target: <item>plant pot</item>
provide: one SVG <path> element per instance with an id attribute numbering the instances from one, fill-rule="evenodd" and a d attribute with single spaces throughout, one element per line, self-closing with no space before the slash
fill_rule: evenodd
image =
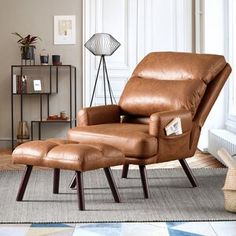
<path id="1" fill-rule="evenodd" d="M 60 59 L 60 55 L 52 55 L 52 64 L 55 65 L 61 65 Z"/>
<path id="2" fill-rule="evenodd" d="M 24 60 L 34 60 L 35 56 L 34 51 L 35 47 L 33 46 L 23 46 L 25 47 L 21 47 L 21 59 Z"/>

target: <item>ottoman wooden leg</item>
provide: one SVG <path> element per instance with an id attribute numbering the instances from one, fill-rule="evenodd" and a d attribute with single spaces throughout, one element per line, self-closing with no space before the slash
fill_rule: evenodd
<path id="1" fill-rule="evenodd" d="M 73 189 L 76 187 L 76 175 L 74 175 L 69 186 L 72 190 Z"/>
<path id="2" fill-rule="evenodd" d="M 22 181 L 21 181 L 20 185 L 16 199 L 16 201 L 22 201 L 24 195 L 30 176 L 33 166 L 29 165 L 27 165 L 25 169 L 24 173 L 22 177 Z"/>
<path id="3" fill-rule="evenodd" d="M 76 171 L 76 175 L 77 189 L 78 203 L 80 211 L 81 210 L 85 210 L 85 204 L 84 195 L 83 180 L 83 176 L 82 172 L 78 171 Z"/>
<path id="4" fill-rule="evenodd" d="M 60 169 L 55 168 L 54 170 L 53 181 L 53 192 L 54 194 L 58 194 L 59 192 L 59 188 L 60 174 Z"/>
<path id="5" fill-rule="evenodd" d="M 144 194 L 144 198 L 149 198 L 149 190 L 147 176 L 146 166 L 144 165 L 139 165 L 140 174 L 142 183 L 143 190 Z"/>
<path id="6" fill-rule="evenodd" d="M 119 202 L 117 203 L 121 202 L 120 196 L 115 182 L 110 168 L 108 167 L 109 168 L 104 168 L 104 171 L 106 176 L 111 190 L 114 198 L 115 202 Z"/>
<path id="7" fill-rule="evenodd" d="M 129 164 L 125 164 L 124 166 L 123 164 L 122 177 L 123 178 L 127 178 L 128 174 L 129 166 Z"/>

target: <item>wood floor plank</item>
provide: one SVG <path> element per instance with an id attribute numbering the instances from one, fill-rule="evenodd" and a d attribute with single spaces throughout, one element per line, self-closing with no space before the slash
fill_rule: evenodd
<path id="1" fill-rule="evenodd" d="M 197 150 L 194 156 L 190 158 L 186 159 L 191 169 L 192 168 L 223 168 L 224 166 L 216 159 L 211 155 L 208 153 L 203 153 L 198 150 Z M 12 163 L 11 150 L 7 149 L 0 149 L 0 170 L 16 170 L 24 168 L 24 166 L 22 165 L 16 165 Z M 147 166 L 148 169 L 157 168 L 179 168 L 180 166 L 179 161 L 172 161 L 168 162 L 156 164 L 150 165 Z M 132 165 L 129 167 L 133 168 L 137 168 L 137 166 Z M 121 166 L 117 167 L 115 168 L 121 168 Z"/>

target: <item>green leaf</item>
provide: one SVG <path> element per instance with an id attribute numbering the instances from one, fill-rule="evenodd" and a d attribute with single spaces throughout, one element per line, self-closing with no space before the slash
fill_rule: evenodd
<path id="1" fill-rule="evenodd" d="M 17 36 L 21 38 L 22 40 L 23 38 L 19 33 L 15 32 L 13 33 L 12 34 Z"/>

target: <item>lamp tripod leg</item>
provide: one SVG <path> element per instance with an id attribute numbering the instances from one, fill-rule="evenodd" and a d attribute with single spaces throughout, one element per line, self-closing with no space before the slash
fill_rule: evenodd
<path id="1" fill-rule="evenodd" d="M 104 55 L 100 56 L 102 57 L 103 67 L 103 78 L 104 92 L 104 97 L 105 105 L 107 105 L 107 101 L 106 96 L 107 98 L 106 93 L 106 85 L 105 70 L 105 62 L 104 64 L 105 60 Z"/>
<path id="2" fill-rule="evenodd" d="M 106 63 L 105 58 L 105 56 L 103 60 L 105 71 L 106 76 L 109 92 L 110 96 L 111 104 L 113 104 L 113 98 L 115 103 L 116 103 L 115 97 L 112 90 L 109 79 L 108 74 Z"/>
<path id="3" fill-rule="evenodd" d="M 101 56 L 101 58 L 99 64 L 99 65 L 96 77 L 93 90 L 92 95 L 92 97 L 90 103 L 90 108 L 92 105 L 94 97 L 97 84 L 99 74 L 102 61 L 103 60 Z"/>

